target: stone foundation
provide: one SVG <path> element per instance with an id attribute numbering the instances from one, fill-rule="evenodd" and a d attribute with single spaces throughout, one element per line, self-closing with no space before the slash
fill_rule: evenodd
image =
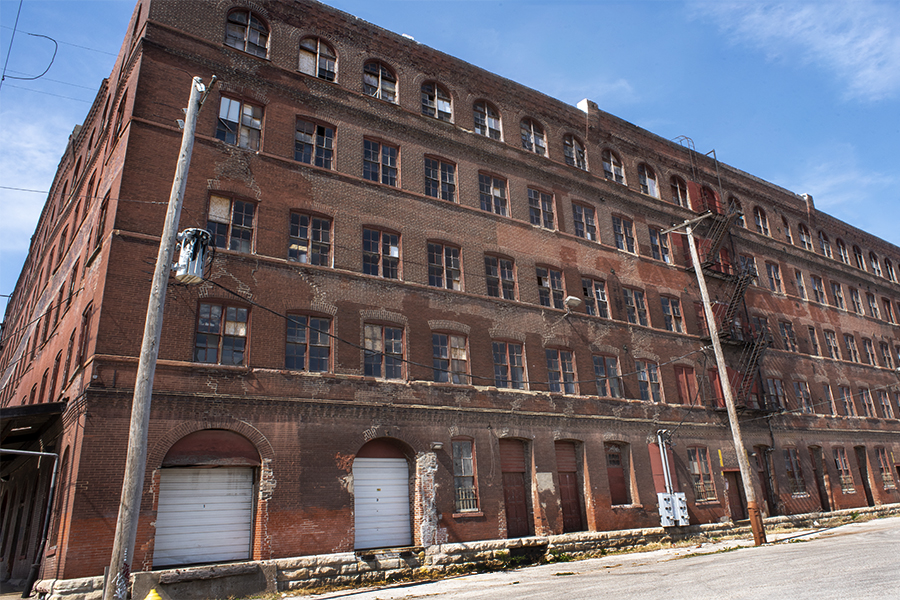
<path id="1" fill-rule="evenodd" d="M 428 547 L 350 552 L 221 565 L 134 573 L 132 599 L 143 600 L 152 588 L 165 600 L 199 600 L 245 596 L 328 586 L 375 584 L 404 578 L 427 577 L 466 571 L 500 569 L 550 560 L 562 554 L 575 557 L 633 548 L 652 544 L 750 534 L 750 524 L 726 522 L 685 527 L 657 528 L 596 532 L 581 532 L 559 535 L 433 545 Z M 900 515 L 900 503 L 875 507 L 766 518 L 766 528 L 802 528 L 840 525 L 863 515 L 876 516 Z M 37 583 L 34 590 L 45 600 L 99 600 L 102 596 L 103 577 L 67 580 L 44 580 Z"/>

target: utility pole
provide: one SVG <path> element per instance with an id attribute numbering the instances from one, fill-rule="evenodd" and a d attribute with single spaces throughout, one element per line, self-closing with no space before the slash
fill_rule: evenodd
<path id="1" fill-rule="evenodd" d="M 133 560 L 146 462 L 149 421 L 153 382 L 157 360 L 168 278 L 171 271 L 178 227 L 199 112 L 208 92 L 199 77 L 193 77 L 189 102 L 185 112 L 182 143 L 173 182 L 150 293 L 133 399 L 127 455 L 122 492 L 111 560 L 102 600 L 126 600 L 130 581 L 130 568 Z M 217 79 L 213 76 L 210 89 Z"/>
<path id="2" fill-rule="evenodd" d="M 699 288 L 707 324 L 720 377 L 725 383 L 722 388 L 745 495 L 755 546 L 766 544 L 766 536 L 753 485 L 748 456 L 744 446 L 731 387 L 727 377 L 727 371 L 714 313 L 713 313 L 704 275 L 702 269 L 700 259 L 692 233 L 692 226 L 711 216 L 709 212 L 697 218 L 686 221 L 681 225 L 670 228 L 662 233 L 667 233 L 684 227 Z"/>

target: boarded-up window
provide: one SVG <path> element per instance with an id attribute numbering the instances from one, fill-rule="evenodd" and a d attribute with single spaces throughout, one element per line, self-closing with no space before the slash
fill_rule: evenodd
<path id="1" fill-rule="evenodd" d="M 630 476 L 627 453 L 627 445 L 616 443 L 607 443 L 605 446 L 611 505 L 624 505 L 632 503 L 631 495 Z"/>
<path id="2" fill-rule="evenodd" d="M 560 490 L 560 498 L 563 520 L 563 532 L 570 532 L 585 530 L 582 515 L 582 492 L 578 482 L 578 468 L 575 442 L 557 441 L 555 445 L 557 468 Z"/>

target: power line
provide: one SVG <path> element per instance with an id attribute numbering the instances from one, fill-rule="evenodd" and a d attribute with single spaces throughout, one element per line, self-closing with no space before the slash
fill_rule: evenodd
<path id="1" fill-rule="evenodd" d="M 0 185 L 0 189 L 3 189 L 15 191 L 30 192 L 34 193 L 47 194 L 50 192 L 48 191 L 38 190 L 22 188 L 15 187 L 5 186 Z"/>
<path id="2" fill-rule="evenodd" d="M 49 63 L 42 73 L 36 76 L 22 77 L 7 75 L 5 76 L 12 79 L 23 80 L 34 80 L 39 79 L 47 73 L 54 63 L 58 49 L 58 43 L 52 38 L 48 36 L 37 34 L 32 34 L 27 34 L 36 37 L 41 37 L 49 40 L 54 43 L 54 51 Z"/>
<path id="3" fill-rule="evenodd" d="M 58 41 L 58 43 L 64 45 L 99 53 L 104 54 L 110 56 L 118 56 L 117 54 L 85 46 L 67 42 L 62 41 Z M 23 31 L 23 33 L 30 35 L 41 35 Z M 0 26 L 4 29 L 12 29 L 12 28 L 5 26 Z"/>
<path id="4" fill-rule="evenodd" d="M 20 86 L 12 85 L 8 85 L 7 87 L 19 89 L 32 92 L 74 101 L 86 103 L 91 103 L 92 101 L 69 97 L 57 94 L 42 91 Z"/>
<path id="5" fill-rule="evenodd" d="M 11 56 L 11 52 L 20 16 L 23 3 L 23 0 L 20 0 L 13 29 L 12 33 L 6 59 L 4 63 L 2 74 L 0 74 L 0 88 L 5 80 L 9 61 Z"/>
<path id="6" fill-rule="evenodd" d="M 78 88 L 89 90 L 93 91 L 97 89 L 96 86 L 86 86 L 63 81 L 49 78 L 44 78 L 43 77 L 44 81 L 51 82 Z M 10 73 L 17 73 L 23 75 L 26 73 L 12 69 L 9 70 Z"/>

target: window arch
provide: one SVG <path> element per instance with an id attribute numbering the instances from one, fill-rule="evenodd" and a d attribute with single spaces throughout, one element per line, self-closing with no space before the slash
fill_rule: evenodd
<path id="1" fill-rule="evenodd" d="M 609 180 L 614 181 L 621 184 L 625 184 L 624 172 L 621 160 L 619 158 L 614 152 L 608 149 L 604 149 L 601 156 L 603 164 L 605 178 Z"/>
<path id="2" fill-rule="evenodd" d="M 497 140 L 502 140 L 501 129 L 501 119 L 499 111 L 492 105 L 484 100 L 474 102 L 473 108 L 475 133 Z"/>
<path id="3" fill-rule="evenodd" d="M 828 235 L 822 231 L 818 231 L 818 237 L 820 250 L 823 256 L 825 256 L 829 258 L 833 258 L 833 254 L 830 240 Z"/>
<path id="4" fill-rule="evenodd" d="M 853 246 L 854 262 L 856 267 L 864 271 L 866 270 L 864 258 L 861 249 L 856 245 Z"/>
<path id="5" fill-rule="evenodd" d="M 365 94 L 390 102 L 396 103 L 397 99 L 397 79 L 392 70 L 379 61 L 370 61 L 365 63 L 363 77 L 363 90 Z"/>
<path id="6" fill-rule="evenodd" d="M 813 251 L 813 244 L 810 231 L 807 226 L 803 223 L 798 223 L 798 236 L 802 247 L 807 250 Z"/>
<path id="7" fill-rule="evenodd" d="M 710 211 L 716 214 L 721 214 L 722 211 L 718 196 L 710 187 L 704 185 L 700 189 L 701 203 L 698 212 L 706 211 Z"/>
<path id="8" fill-rule="evenodd" d="M 735 221 L 739 227 L 745 228 L 746 226 L 741 202 L 734 196 L 730 196 L 728 201 L 729 211 L 736 214 L 737 216 Z"/>
<path id="9" fill-rule="evenodd" d="M 670 180 L 671 195 L 673 204 L 684 207 L 688 207 L 688 197 L 687 186 L 684 180 L 680 177 L 676 176 L 672 176 Z"/>
<path id="10" fill-rule="evenodd" d="M 878 257 L 874 252 L 869 252 L 869 263 L 871 267 L 871 272 L 876 275 L 880 277 L 883 275 L 882 272 Z"/>
<path id="11" fill-rule="evenodd" d="M 835 239 L 835 244 L 837 248 L 839 257 L 842 262 L 849 265 L 850 261 L 849 253 L 845 244 L 840 238 Z"/>
<path id="12" fill-rule="evenodd" d="M 793 240 L 790 227 L 788 221 L 783 215 L 782 217 L 783 233 L 786 239 L 789 243 L 793 245 Z"/>
<path id="13" fill-rule="evenodd" d="M 566 134 L 563 139 L 565 162 L 569 165 L 583 170 L 587 170 L 585 149 L 582 143 L 572 134 Z"/>
<path id="14" fill-rule="evenodd" d="M 230 12 L 227 19 L 225 44 L 234 48 L 262 58 L 267 58 L 269 32 L 268 28 L 257 15 L 247 10 L 240 9 Z"/>
<path id="15" fill-rule="evenodd" d="M 896 274 L 892 262 L 889 258 L 885 257 L 883 260 L 884 264 L 884 270 L 886 278 L 893 282 L 897 282 Z"/>
<path id="16" fill-rule="evenodd" d="M 428 116 L 449 122 L 452 121 L 452 104 L 451 97 L 444 87 L 434 82 L 426 82 L 421 87 L 421 110 L 423 115 Z"/>
<path id="17" fill-rule="evenodd" d="M 770 236 L 768 220 L 766 213 L 761 207 L 754 207 L 754 219 L 757 232 L 767 236 Z"/>
<path id="18" fill-rule="evenodd" d="M 639 181 L 642 193 L 649 195 L 653 197 L 658 197 L 658 187 L 656 175 L 653 169 L 649 166 L 643 163 L 638 166 Z"/>
<path id="19" fill-rule="evenodd" d="M 546 142 L 543 128 L 535 121 L 529 118 L 526 118 L 521 121 L 520 126 L 521 133 L 522 147 L 527 150 L 543 156 L 546 154 Z"/>
<path id="20" fill-rule="evenodd" d="M 327 43 L 316 37 L 308 37 L 300 41 L 299 52 L 299 71 L 329 81 L 335 81 L 337 57 L 333 50 Z"/>

